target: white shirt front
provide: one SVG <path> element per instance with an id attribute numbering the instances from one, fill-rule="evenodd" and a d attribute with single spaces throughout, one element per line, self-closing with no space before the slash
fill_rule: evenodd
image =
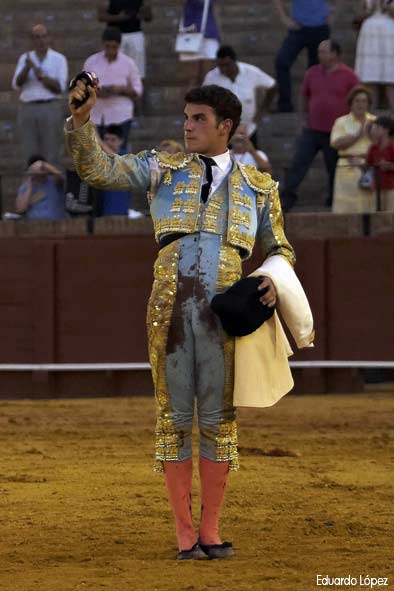
<path id="1" fill-rule="evenodd" d="M 34 50 L 33 51 L 22 54 L 18 61 L 12 82 L 13 89 L 20 91 L 20 100 L 27 103 L 32 101 L 45 100 L 60 99 L 62 95 L 54 93 L 44 86 L 44 85 L 36 76 L 33 69 L 30 69 L 25 84 L 21 87 L 17 86 L 16 79 L 25 66 L 26 57 L 29 55 L 31 60 L 37 67 L 41 69 L 43 75 L 58 81 L 63 94 L 67 88 L 68 76 L 68 68 L 67 61 L 64 55 L 49 48 L 42 62 Z"/>
<path id="2" fill-rule="evenodd" d="M 275 84 L 275 80 L 270 76 L 256 66 L 242 62 L 237 62 L 239 72 L 234 82 L 228 77 L 223 75 L 217 67 L 207 73 L 202 85 L 216 84 L 232 91 L 238 98 L 242 104 L 242 117 L 241 122 L 247 126 L 247 132 L 249 137 L 253 134 L 257 127 L 253 120 L 256 113 L 256 89 L 259 88 L 271 89 Z"/>
<path id="3" fill-rule="evenodd" d="M 212 182 L 211 187 L 209 192 L 209 196 L 219 187 L 223 180 L 231 170 L 233 163 L 230 154 L 229 149 L 224 153 L 216 156 L 212 158 L 215 162 L 217 166 L 212 166 Z M 203 185 L 207 182 L 205 170 L 204 172 Z"/>

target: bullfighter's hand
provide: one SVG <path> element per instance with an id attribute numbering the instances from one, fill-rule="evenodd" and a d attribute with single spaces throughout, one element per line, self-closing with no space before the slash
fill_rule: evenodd
<path id="1" fill-rule="evenodd" d="M 275 287 L 272 281 L 269 277 L 264 277 L 258 288 L 259 290 L 263 290 L 267 288 L 266 292 L 262 296 L 260 299 L 261 302 L 269 307 L 273 307 L 276 303 L 277 298 L 276 293 Z"/>
<path id="2" fill-rule="evenodd" d="M 88 120 L 92 109 L 96 101 L 96 90 L 89 85 L 86 85 L 82 80 L 78 80 L 74 89 L 70 92 L 68 101 L 73 121 L 73 128 L 76 129 L 85 124 Z M 85 98 L 87 92 L 89 96 L 88 100 L 78 107 L 73 104 L 73 99 L 82 100 Z"/>

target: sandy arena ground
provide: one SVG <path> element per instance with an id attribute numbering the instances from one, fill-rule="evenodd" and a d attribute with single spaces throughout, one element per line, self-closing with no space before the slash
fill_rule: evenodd
<path id="1" fill-rule="evenodd" d="M 0 591 L 60 591 L 109 589 L 115 591 L 189 591 L 206 590 L 320 591 L 315 575 L 389 577 L 390 585 L 374 588 L 394 591 L 393 524 L 394 395 L 369 393 L 364 395 L 288 396 L 270 410 L 244 410 L 239 413 L 241 471 L 231 474 L 222 523 L 223 538 L 232 540 L 238 556 L 231 561 L 175 562 L 176 547 L 172 520 L 166 500 L 162 476 L 151 472 L 154 400 L 146 398 L 0 402 Z M 364 591 L 370 587 L 346 585 L 329 589 Z M 194 515 L 198 515 L 197 480 L 195 484 Z"/>

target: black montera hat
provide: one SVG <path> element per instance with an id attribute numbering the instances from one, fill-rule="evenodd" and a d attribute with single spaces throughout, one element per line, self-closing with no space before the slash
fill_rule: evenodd
<path id="1" fill-rule="evenodd" d="M 259 298 L 265 293 L 268 288 L 260 291 L 257 289 L 264 277 L 247 277 L 238 281 L 224 292 L 215 296 L 210 303 L 213 310 L 219 317 L 224 330 L 231 336 L 245 336 L 255 331 L 267 320 L 274 314 L 275 307 L 269 307 L 261 303 Z"/>

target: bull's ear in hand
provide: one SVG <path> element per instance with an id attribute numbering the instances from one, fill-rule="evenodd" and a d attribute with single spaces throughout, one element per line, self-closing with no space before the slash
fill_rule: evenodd
<path id="1" fill-rule="evenodd" d="M 86 85 L 98 90 L 99 86 L 99 80 L 97 76 L 94 72 L 82 71 L 70 81 L 69 88 L 70 92 L 74 89 L 77 84 L 79 80 L 85 83 Z M 84 104 L 89 98 L 89 93 L 87 92 L 84 99 L 81 100 L 73 98 L 71 102 L 76 109 L 77 108 Z"/>

